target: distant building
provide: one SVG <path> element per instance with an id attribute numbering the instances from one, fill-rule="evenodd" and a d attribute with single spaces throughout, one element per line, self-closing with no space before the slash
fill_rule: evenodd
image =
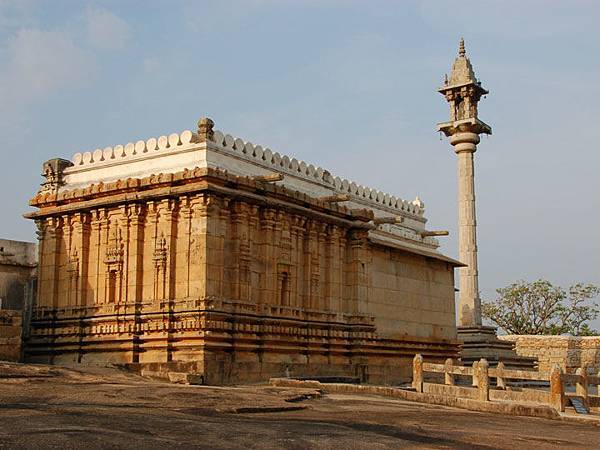
<path id="1" fill-rule="evenodd" d="M 32 303 L 35 296 L 37 267 L 37 245 L 33 243 L 0 239 L 0 360 L 17 361 L 21 359 L 21 339 L 23 332 L 27 332 Z"/>
<path id="2" fill-rule="evenodd" d="M 32 280 L 35 278 L 37 265 L 37 245 L 34 243 L 0 239 L 0 309 L 11 310 L 24 310 L 26 305 L 26 298 L 28 294 L 28 290 L 32 285 Z"/>

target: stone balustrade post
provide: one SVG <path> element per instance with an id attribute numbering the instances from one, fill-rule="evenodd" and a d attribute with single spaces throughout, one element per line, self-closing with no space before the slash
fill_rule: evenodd
<path id="1" fill-rule="evenodd" d="M 478 364 L 478 379 L 479 401 L 489 401 L 489 365 L 486 359 L 482 358 Z"/>
<path id="2" fill-rule="evenodd" d="M 423 391 L 423 358 L 421 354 L 416 354 L 413 360 L 413 377 L 412 386 L 417 392 L 422 393 Z"/>
<path id="3" fill-rule="evenodd" d="M 576 370 L 576 375 L 579 375 L 580 377 L 576 384 L 576 394 L 583 398 L 583 402 L 587 407 L 589 405 L 588 394 L 588 368 L 585 364 Z"/>
<path id="4" fill-rule="evenodd" d="M 562 375 L 562 371 L 561 367 L 556 363 L 552 368 L 550 374 L 550 398 L 551 406 L 560 412 L 564 412 L 565 408 L 565 404 L 564 385 Z"/>
<path id="5" fill-rule="evenodd" d="M 473 372 L 472 379 L 472 386 L 474 387 L 478 387 L 479 383 L 478 381 L 479 379 L 479 370 L 478 365 L 479 367 L 479 363 L 478 361 L 474 361 L 472 365 Z"/>
<path id="6" fill-rule="evenodd" d="M 496 384 L 499 389 L 501 389 L 505 390 L 506 388 L 506 381 L 504 377 L 504 374 L 505 366 L 503 362 L 499 362 L 496 369 L 497 371 L 497 380 Z"/>
<path id="7" fill-rule="evenodd" d="M 453 360 L 449 357 L 445 362 L 445 369 L 444 367 L 445 375 L 445 384 L 451 386 L 455 385 L 455 381 L 453 371 L 452 373 L 453 367 Z"/>

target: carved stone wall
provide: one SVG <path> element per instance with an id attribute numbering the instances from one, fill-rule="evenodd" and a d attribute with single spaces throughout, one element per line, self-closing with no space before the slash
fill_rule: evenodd
<path id="1" fill-rule="evenodd" d="M 412 356 L 418 352 L 437 360 L 457 356 L 452 263 L 370 242 L 373 214 L 370 210 L 353 210 L 278 186 L 205 168 L 96 185 L 81 189 L 39 195 L 31 201 L 40 210 L 30 216 L 36 220 L 40 236 L 39 296 L 33 314 L 31 333 L 25 349 L 29 360 L 63 363 L 106 363 L 161 364 L 202 374 L 209 383 L 256 381 L 289 372 L 295 375 L 360 375 L 365 381 L 395 383 L 409 376 Z"/>

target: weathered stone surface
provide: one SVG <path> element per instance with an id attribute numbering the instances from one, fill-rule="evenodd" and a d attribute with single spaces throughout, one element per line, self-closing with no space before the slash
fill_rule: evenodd
<path id="1" fill-rule="evenodd" d="M 585 337 L 535 335 L 509 335 L 498 337 L 502 340 L 514 343 L 516 352 L 522 356 L 533 357 L 537 358 L 540 372 L 549 374 L 555 363 L 567 373 L 573 373 L 582 366 L 587 365 L 590 371 L 597 373 L 600 369 L 600 337 L 595 336 Z"/>
<path id="2" fill-rule="evenodd" d="M 375 395 L 368 391 L 331 393 L 317 396 L 314 388 L 279 388 L 271 386 L 201 387 L 149 381 L 122 371 L 84 368 L 69 370 L 54 366 L 0 364 L 0 418 L 3 424 L 2 443 L 7 448 L 84 448 L 89 449 L 126 448 L 161 449 L 170 448 L 285 448 L 320 449 L 335 448 L 362 449 L 385 448 L 497 448 L 501 449 L 592 448 L 597 447 L 598 427 L 590 424 L 574 424 L 562 421 L 468 411 L 407 401 L 403 398 Z M 306 395 L 309 399 L 299 402 L 288 401 Z"/>
<path id="3" fill-rule="evenodd" d="M 92 364 L 125 363 L 157 376 L 177 378 L 177 372 L 197 375 L 209 384 L 260 381 L 272 376 L 350 376 L 376 383 L 396 383 L 410 379 L 412 357 L 417 353 L 440 362 L 457 354 L 453 269 L 458 263 L 436 252 L 436 241 L 420 235 L 425 223 L 420 200 L 408 208 L 381 192 L 364 198 L 364 191 L 345 180 L 340 185 L 320 168 L 298 166 L 301 173 L 291 173 L 281 156 L 251 145 L 252 156 L 242 152 L 234 139 L 214 131 L 211 137 L 209 122 L 204 121 L 201 141 L 183 134 L 122 148 L 123 158 L 108 150 L 92 153 L 64 170 L 64 182 L 56 193 L 40 192 L 30 203 L 40 209 L 29 215 L 39 225 L 40 243 L 39 295 L 27 344 L 27 357 L 33 361 Z M 189 154 L 197 151 L 215 162 L 187 168 Z M 402 229 L 391 223 L 375 224 L 377 215 L 402 217 Z M 347 204 L 322 200 L 326 195 L 343 194 L 352 197 Z M 148 174 L 146 163 L 165 168 L 165 172 L 132 178 L 128 175 Z M 151 160 L 147 153 L 155 144 L 159 148 Z"/>
<path id="4" fill-rule="evenodd" d="M 29 292 L 33 287 L 32 281 L 35 276 L 37 264 L 37 247 L 35 243 L 17 241 L 5 239 L 0 239 L 0 309 L 19 310 L 24 310 Z"/>
<path id="5" fill-rule="evenodd" d="M 281 387 L 306 387 L 317 388 L 327 393 L 336 393 L 378 395 L 417 402 L 449 406 L 477 411 L 498 413 L 510 415 L 540 417 L 556 419 L 560 417 L 555 409 L 545 405 L 538 405 L 522 403 L 514 403 L 503 401 L 497 402 L 484 401 L 474 397 L 480 395 L 476 392 L 470 393 L 464 388 L 452 386 L 425 384 L 426 388 L 425 392 L 414 392 L 397 388 L 389 387 L 341 384 L 316 384 L 312 382 L 309 386 L 297 381 L 285 379 L 271 379 L 270 383 L 274 386 Z M 502 396 L 502 392 L 498 390 L 496 394 L 500 400 L 507 400 L 506 396 Z M 454 393 L 461 392 L 466 396 L 448 395 L 451 389 Z"/>
<path id="6" fill-rule="evenodd" d="M 21 337 L 22 333 L 22 316 L 20 311 L 8 310 L 0 310 L 0 360 L 7 361 L 18 361 L 21 359 L 22 341 Z"/>

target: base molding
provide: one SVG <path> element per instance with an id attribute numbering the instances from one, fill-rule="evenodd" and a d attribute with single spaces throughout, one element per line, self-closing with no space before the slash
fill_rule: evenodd
<path id="1" fill-rule="evenodd" d="M 460 343 L 454 339 L 425 338 L 406 336 L 393 338 L 379 335 L 372 317 L 354 315 L 346 316 L 324 312 L 305 313 L 291 316 L 278 308 L 262 305 L 258 311 L 243 311 L 218 303 L 217 307 L 143 314 L 138 317 L 111 315 L 99 317 L 74 317 L 66 315 L 35 318 L 32 322 L 32 332 L 26 343 L 26 358 L 33 362 L 93 365 L 111 363 L 163 378 L 171 378 L 177 374 L 197 375 L 206 384 L 232 384 L 264 381 L 276 376 L 312 377 L 317 376 L 358 377 L 361 382 L 391 385 L 409 381 L 412 374 L 412 359 L 417 352 L 432 362 L 442 362 L 449 358 L 457 359 Z"/>

